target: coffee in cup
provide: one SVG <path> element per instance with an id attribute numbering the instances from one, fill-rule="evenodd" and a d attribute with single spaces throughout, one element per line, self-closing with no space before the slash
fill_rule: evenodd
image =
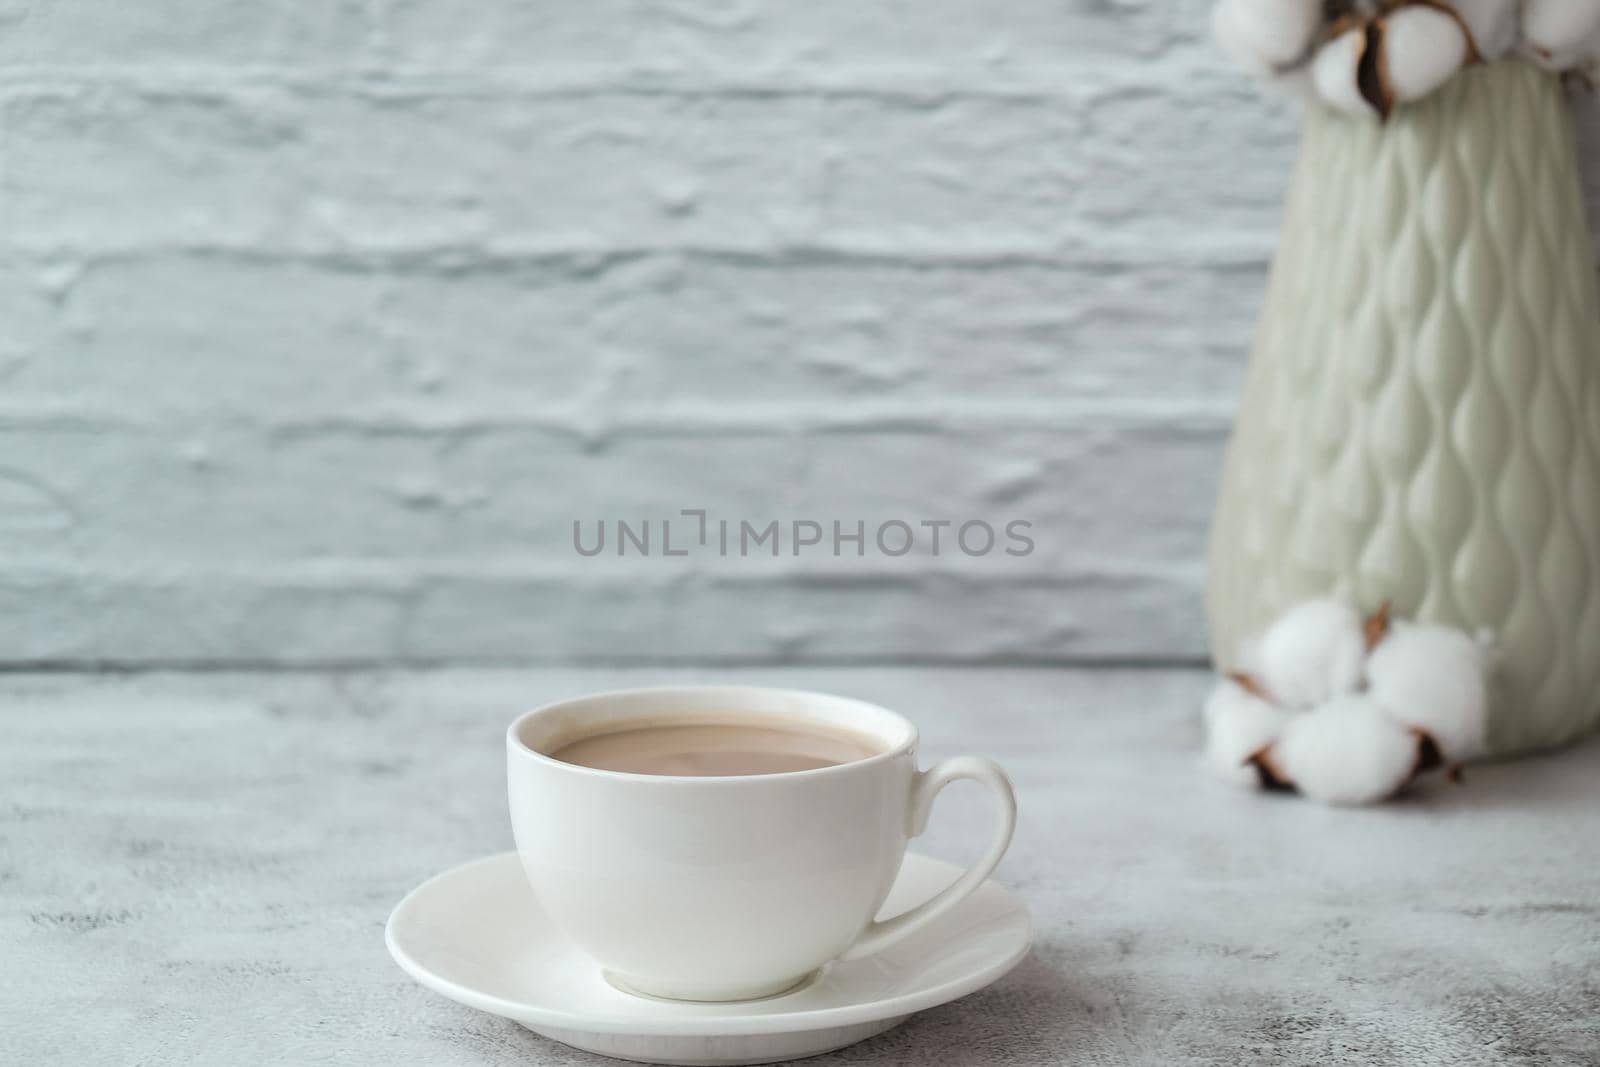
<path id="1" fill-rule="evenodd" d="M 559 761 L 592 768 L 637 774 L 703 777 L 760 775 L 819 769 L 865 759 L 882 752 L 882 745 L 866 734 L 777 716 L 731 712 L 716 715 L 653 717 L 623 720 L 552 746 L 549 756 Z"/>

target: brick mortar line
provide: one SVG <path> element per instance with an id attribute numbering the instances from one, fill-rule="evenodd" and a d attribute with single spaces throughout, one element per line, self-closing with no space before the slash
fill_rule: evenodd
<path id="1" fill-rule="evenodd" d="M 863 99 L 922 106 L 960 100 L 1057 106 L 1065 101 L 1095 102 L 1177 85 L 1192 90 L 1198 80 L 1231 95 L 1260 98 L 1249 82 L 1204 45 L 1180 50 L 1190 53 L 1189 62 L 1173 63 L 1169 56 L 1119 57 L 1094 64 L 1077 63 L 1050 70 L 1051 78 L 953 82 L 944 68 L 913 76 L 883 78 L 880 65 L 858 69 L 818 67 L 779 81 L 725 75 L 600 77 L 574 73 L 567 76 L 531 75 L 508 67 L 471 73 L 403 67 L 310 69 L 277 67 L 205 68 L 158 72 L 146 68 L 110 66 L 13 66 L 0 73 L 0 97 L 83 94 L 111 88 L 155 96 L 226 96 L 271 90 L 305 94 L 335 92 L 378 99 L 451 98 L 587 99 L 597 97 L 653 97 L 687 99 Z"/>
<path id="2" fill-rule="evenodd" d="M 1148 242 L 1097 241 L 1085 228 L 1062 229 L 1060 237 L 1035 246 L 960 247 L 903 240 L 891 246 L 871 246 L 846 241 L 776 242 L 761 247 L 689 242 L 653 245 L 528 245 L 520 247 L 489 243 L 427 244 L 407 247 L 327 248 L 274 247 L 257 243 L 144 243 L 91 247 L 68 244 L 33 244 L 0 238 L 0 258 L 41 268 L 70 263 L 87 270 L 97 266 L 136 264 L 161 259 L 188 260 L 218 259 L 257 265 L 300 265 L 356 273 L 467 275 L 533 268 L 565 268 L 569 277 L 598 277 L 620 266 L 660 259 L 675 259 L 758 270 L 792 270 L 798 267 L 845 267 L 920 270 L 1039 270 L 1069 272 L 1131 273 L 1150 269 L 1243 271 L 1265 269 L 1278 235 L 1265 230 L 1253 238 L 1237 238 L 1234 227 L 1219 227 L 1211 233 L 1229 235 L 1225 240 L 1190 240 L 1150 251 Z M 1104 229 L 1115 232 L 1119 226 L 1109 222 Z"/>
<path id="3" fill-rule="evenodd" d="M 202 430 L 240 431 L 273 438 L 351 434 L 463 437 L 501 433 L 541 433 L 599 444 L 617 438 L 825 437 L 834 435 L 939 436 L 955 433 L 993 433 L 1105 434 L 1167 432 L 1174 436 L 1214 433 L 1229 428 L 1237 407 L 1232 397 L 1210 401 L 1150 401 L 1129 397 L 1089 404 L 1066 397 L 1054 402 L 908 401 L 903 404 L 855 407 L 820 395 L 798 401 L 770 407 L 743 405 L 736 410 L 721 406 L 670 408 L 646 404 L 633 410 L 613 404 L 510 412 L 462 411 L 459 403 L 439 408 L 336 413 L 313 417 L 264 418 L 257 412 L 233 409 L 193 409 L 184 413 L 167 406 L 144 418 L 128 418 L 123 407 L 100 409 L 67 404 L 50 409 L 34 401 L 10 410 L 0 405 L 0 432 L 41 428 L 98 432 L 111 429 L 162 437 Z"/>
<path id="4" fill-rule="evenodd" d="M 296 674 L 337 676 L 355 674 L 443 673 L 477 671 L 622 670 L 645 669 L 782 669 L 789 670 L 901 668 L 967 670 L 1074 670 L 1099 672 L 1152 671 L 1183 673 L 1209 670 L 1209 661 L 1200 655 L 1102 655 L 1035 657 L 1012 655 L 961 657 L 880 656 L 856 658 L 821 656 L 800 659 L 765 656 L 685 655 L 681 657 L 592 658 L 567 656 L 548 659 L 391 657 L 270 660 L 250 658 L 185 659 L 81 658 L 0 660 L 0 675 L 10 680 L 25 680 L 27 676 L 91 675 L 97 677 L 161 674 Z"/>
<path id="5" fill-rule="evenodd" d="M 261 589 L 291 589 L 296 592 L 360 590 L 408 597 L 435 582 L 545 582 L 582 587 L 739 586 L 747 583 L 834 586 L 851 583 L 923 585 L 929 582 L 978 583 L 986 587 L 1020 585 L 1082 589 L 1086 586 L 1185 586 L 1199 576 L 1200 565 L 1184 556 L 1165 566 L 1152 561 L 1137 568 L 1117 569 L 1123 557 L 1074 557 L 1070 572 L 1058 561 L 1042 558 L 1048 570 L 998 569 L 1015 561 L 993 555 L 972 561 L 952 550 L 943 557 L 957 566 L 927 565 L 931 557 L 844 557 L 840 567 L 827 570 L 784 554 L 722 560 L 704 555 L 685 557 L 679 565 L 655 555 L 649 558 L 562 556 L 566 562 L 554 565 L 463 565 L 443 558 L 406 558 L 376 563 L 368 557 L 330 558 L 311 565 L 299 558 L 255 559 L 249 566 L 236 568 L 189 561 L 114 569 L 73 560 L 26 558 L 14 551 L 0 568 L 0 579 L 96 581 L 169 590 L 224 581 Z M 799 510 L 790 516 L 762 515 L 761 520 L 808 517 Z M 945 539 L 955 536 L 947 527 Z"/>

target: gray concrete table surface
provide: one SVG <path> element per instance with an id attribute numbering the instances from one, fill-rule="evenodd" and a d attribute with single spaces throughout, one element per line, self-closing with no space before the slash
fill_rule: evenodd
<path id="1" fill-rule="evenodd" d="M 501 729 L 520 708 L 593 689 L 668 681 L 732 679 L 840 691 L 896 706 L 922 725 L 924 761 L 971 750 L 1002 760 L 1018 784 L 1022 822 L 998 877 L 1027 899 L 1038 929 L 1033 956 L 997 985 L 814 1063 L 1600 1063 L 1600 743 L 1516 763 L 1472 768 L 1463 787 L 1438 782 L 1382 809 L 1330 810 L 1293 798 L 1239 793 L 1208 782 L 1197 770 L 1199 672 L 903 669 L 543 671 L 0 676 L 0 1060 L 22 1064 L 428 1063 L 433 1064 L 607 1064 L 415 986 L 386 956 L 382 924 L 401 895 L 438 870 L 511 846 L 503 795 Z M 958 861 L 979 847 L 990 815 L 976 786 L 956 785 L 941 799 L 921 850 Z"/>

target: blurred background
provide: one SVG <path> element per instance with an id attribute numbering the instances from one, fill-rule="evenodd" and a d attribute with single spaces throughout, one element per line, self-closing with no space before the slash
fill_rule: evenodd
<path id="1" fill-rule="evenodd" d="M 1295 147 L 1295 116 L 1226 66 L 1208 37 L 1209 0 L 595 0 L 583 4 L 440 0 L 0 0 L 0 664 L 40 667 L 589 663 L 1188 662 L 1204 656 L 1201 598 L 1207 516 Z M 677 520 L 684 509 L 785 530 L 781 554 L 626 555 L 578 553 L 572 524 Z M 915 550 L 890 557 L 869 543 L 878 524 L 1030 522 L 1028 555 Z M 794 519 L 868 530 L 867 554 L 789 551 Z M 1597 164 L 1594 102 L 1580 105 L 1586 158 Z M 1591 204 L 1600 203 L 1600 166 L 1589 166 Z"/>

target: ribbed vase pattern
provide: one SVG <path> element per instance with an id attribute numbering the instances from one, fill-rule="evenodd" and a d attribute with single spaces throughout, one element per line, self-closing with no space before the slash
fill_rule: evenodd
<path id="1" fill-rule="evenodd" d="M 1230 666 L 1242 640 L 1301 598 L 1333 592 L 1370 607 L 1390 599 L 1396 613 L 1492 633 L 1497 648 L 1492 751 L 1505 754 L 1566 743 L 1600 720 L 1600 299 L 1578 177 L 1570 112 L 1557 80 L 1524 62 L 1506 61 L 1464 72 L 1434 96 L 1400 110 L 1385 124 L 1314 108 L 1308 117 L 1212 531 L 1208 606 L 1214 655 Z"/>

